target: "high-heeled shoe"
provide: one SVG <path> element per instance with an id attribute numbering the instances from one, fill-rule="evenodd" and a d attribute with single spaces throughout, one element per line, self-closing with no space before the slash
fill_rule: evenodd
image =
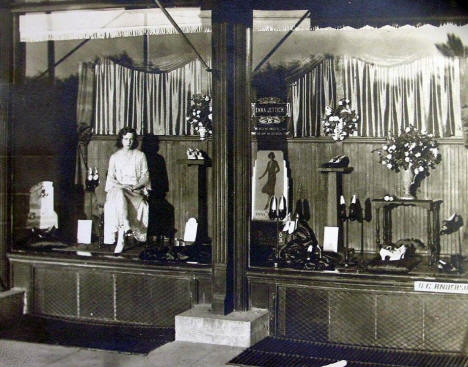
<path id="1" fill-rule="evenodd" d="M 338 217 L 343 221 L 347 220 L 348 218 L 346 211 L 346 203 L 345 199 L 343 195 L 340 196 L 340 201 L 338 205 Z"/>
<path id="2" fill-rule="evenodd" d="M 270 198 L 268 215 L 271 221 L 277 218 L 278 216 L 278 202 L 276 197 L 274 196 L 273 196 Z"/>
<path id="3" fill-rule="evenodd" d="M 445 235 L 453 233 L 463 226 L 463 220 L 461 216 L 455 213 L 452 215 L 447 219 L 442 221 L 442 225 L 440 231 L 440 235 Z"/>
<path id="4" fill-rule="evenodd" d="M 282 220 L 286 217 L 286 209 L 287 211 L 286 204 L 286 200 L 284 196 L 281 196 L 280 200 L 279 198 L 278 210 L 277 214 L 279 219 Z"/>
<path id="5" fill-rule="evenodd" d="M 361 209 L 360 205 L 359 200 L 357 197 L 357 195 L 353 195 L 351 203 L 349 207 L 349 213 L 348 217 L 350 221 L 352 221 L 359 220 L 361 217 Z"/>
<path id="6" fill-rule="evenodd" d="M 321 165 L 321 167 L 326 168 L 343 168 L 348 166 L 349 164 L 349 159 L 350 158 L 345 155 L 339 155 L 332 158 L 327 162 Z"/>

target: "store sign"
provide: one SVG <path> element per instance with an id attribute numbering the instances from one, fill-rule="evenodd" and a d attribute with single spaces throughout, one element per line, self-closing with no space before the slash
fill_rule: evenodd
<path id="1" fill-rule="evenodd" d="M 414 290 L 424 292 L 446 293 L 459 294 L 468 294 L 468 283 L 456 283 L 440 282 L 418 281 L 414 281 Z"/>
<path id="2" fill-rule="evenodd" d="M 279 98 L 273 97 L 260 98 L 256 103 L 251 103 L 251 116 L 254 124 L 252 133 L 256 135 L 282 135 L 287 134 L 287 127 L 288 119 L 290 116 L 290 104 L 282 102 Z"/>

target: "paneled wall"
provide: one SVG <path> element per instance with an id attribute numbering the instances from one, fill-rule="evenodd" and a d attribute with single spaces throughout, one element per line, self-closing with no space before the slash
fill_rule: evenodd
<path id="1" fill-rule="evenodd" d="M 344 197 L 349 205 L 353 194 L 357 194 L 363 206 L 367 199 L 382 198 L 386 193 L 399 195 L 403 193 L 402 180 L 399 174 L 387 169 L 378 162 L 377 155 L 371 151 L 382 146 L 383 140 L 371 140 L 355 138 L 338 144 L 322 139 L 300 139 L 288 140 L 288 157 L 291 173 L 292 195 L 294 201 L 300 198 L 308 200 L 311 208 L 311 216 L 309 223 L 321 242 L 323 238 L 323 228 L 326 222 L 326 176 L 317 171 L 321 164 L 338 154 L 346 154 L 350 159 L 350 166 L 354 167 L 354 171 L 343 178 Z M 445 139 L 440 141 L 442 161 L 422 183 L 417 194 L 419 199 L 427 199 L 442 200 L 440 219 L 445 219 L 455 212 L 461 214 L 466 223 L 468 216 L 468 149 L 464 147 L 461 139 Z M 423 209 L 407 208 L 395 208 L 393 215 L 393 241 L 403 238 L 417 238 L 426 243 L 426 229 Z M 353 222 L 349 223 L 349 233 L 350 247 L 361 249 L 361 229 L 363 233 L 363 246 L 365 251 L 375 251 L 375 222 L 373 218 L 370 222 L 364 222 L 362 228 L 359 223 Z M 459 241 L 458 233 L 441 237 L 441 253 L 457 253 Z M 463 238 L 463 227 L 460 233 L 464 248 L 464 254 L 468 253 L 468 245 Z"/>

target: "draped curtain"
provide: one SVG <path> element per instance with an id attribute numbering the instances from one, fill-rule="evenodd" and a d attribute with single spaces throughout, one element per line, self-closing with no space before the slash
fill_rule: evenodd
<path id="1" fill-rule="evenodd" d="M 320 136 L 320 119 L 326 105 L 330 104 L 336 100 L 336 86 L 334 66 L 334 60 L 331 58 L 325 58 L 321 57 L 313 60 L 313 66 L 310 71 L 306 72 L 294 82 L 291 84 L 290 95 L 292 102 L 292 122 L 293 136 L 297 137 L 308 136 Z M 310 69 L 308 65 L 303 65 L 304 70 Z M 299 75 L 300 71 L 295 70 L 293 75 Z"/>
<path id="2" fill-rule="evenodd" d="M 359 131 L 358 135 L 368 137 L 385 137 L 391 132 L 397 133 L 401 129 L 411 124 L 438 137 L 461 136 L 461 118 L 459 62 L 457 58 L 434 57 L 421 59 L 406 63 L 391 65 L 380 65 L 360 59 L 345 56 L 331 60 L 325 60 L 293 83 L 290 88 L 293 108 L 293 136 L 318 136 L 320 132 L 320 119 L 327 104 L 335 105 L 337 99 L 344 97 L 351 99 L 352 106 L 360 116 Z M 330 92 L 338 87 L 343 90 L 343 94 Z M 328 83 L 337 83 L 337 85 L 327 87 Z M 322 82 L 316 81 L 322 77 Z"/>
<path id="3" fill-rule="evenodd" d="M 130 126 L 135 128 L 139 134 L 176 135 L 183 135 L 191 133 L 185 119 L 187 104 L 191 96 L 196 93 L 211 94 L 211 74 L 205 70 L 200 61 L 182 56 L 177 60 L 171 57 L 158 60 L 151 66 L 159 72 L 149 72 L 120 65 L 109 59 L 102 59 L 94 64 L 82 64 L 80 71 L 79 97 L 77 113 L 79 122 L 85 122 L 93 127 L 94 133 L 106 135 L 116 134 L 123 126 Z M 83 75 L 92 76 L 87 78 Z"/>

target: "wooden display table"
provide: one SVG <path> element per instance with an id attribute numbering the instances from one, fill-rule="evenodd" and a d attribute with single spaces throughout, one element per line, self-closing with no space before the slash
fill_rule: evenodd
<path id="1" fill-rule="evenodd" d="M 380 248 L 382 244 L 380 237 L 381 223 L 381 212 L 383 212 L 382 231 L 383 229 L 383 247 L 392 244 L 392 210 L 401 206 L 409 206 L 424 208 L 426 213 L 427 233 L 427 246 L 430 251 L 429 264 L 431 266 L 435 264 L 439 260 L 440 250 L 440 236 L 439 232 L 440 224 L 439 214 L 440 210 L 441 200 L 400 200 L 386 201 L 383 199 L 373 199 L 372 201 L 374 205 L 376 215 L 375 219 L 376 241 L 377 246 Z"/>

